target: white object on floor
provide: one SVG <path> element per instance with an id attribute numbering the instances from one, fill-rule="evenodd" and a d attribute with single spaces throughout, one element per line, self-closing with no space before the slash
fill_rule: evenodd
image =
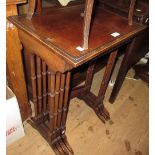
<path id="1" fill-rule="evenodd" d="M 9 87 L 6 88 L 7 92 L 6 109 L 6 140 L 7 146 L 12 143 L 25 136 L 25 135 L 22 122 L 20 113 L 18 104 L 17 100 L 15 96 Z"/>
<path id="2" fill-rule="evenodd" d="M 115 80 L 110 80 L 109 82 L 109 86 L 112 87 L 114 86 L 115 82 Z"/>

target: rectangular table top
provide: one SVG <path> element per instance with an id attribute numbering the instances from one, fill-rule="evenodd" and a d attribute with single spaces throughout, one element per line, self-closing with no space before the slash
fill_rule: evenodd
<path id="1" fill-rule="evenodd" d="M 80 14 L 84 12 L 84 5 L 77 5 L 77 6 L 57 8 L 52 8 L 48 9 L 42 13 L 34 15 L 31 20 L 28 20 L 25 15 L 9 17 L 9 20 L 19 28 L 38 40 L 43 44 L 49 48 L 51 48 L 51 52 L 53 52 L 70 62 L 70 63 L 74 68 L 87 61 L 105 53 L 109 50 L 117 46 L 130 39 L 136 35 L 144 30 L 146 26 L 139 25 L 134 23 L 133 26 L 129 26 L 127 19 L 107 11 L 100 7 L 94 9 L 93 12 L 89 41 L 89 46 L 88 50 L 79 51 L 76 47 L 82 47 L 83 39 L 83 24 L 84 18 L 82 14 Z M 115 37 L 110 34 L 116 33 L 120 35 Z"/>

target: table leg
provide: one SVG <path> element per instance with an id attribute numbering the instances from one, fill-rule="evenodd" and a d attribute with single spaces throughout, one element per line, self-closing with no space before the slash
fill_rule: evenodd
<path id="1" fill-rule="evenodd" d="M 55 93 L 53 90 L 54 95 L 53 93 L 54 101 L 53 99 L 54 103 L 54 107 L 49 106 L 51 107 L 50 108 L 49 110 L 53 112 L 53 118 L 51 122 L 51 124 L 53 128 L 52 133 L 53 131 L 52 140 L 51 138 L 52 142 L 52 148 L 57 151 L 61 154 L 65 153 L 64 152 L 63 147 L 61 145 L 61 140 L 60 133 L 57 131 L 59 130 L 58 125 L 58 110 L 59 102 L 60 86 L 60 74 L 59 72 L 55 74 L 54 75 L 51 71 L 51 90 L 53 86 L 53 89 L 55 84 Z M 53 109 L 54 108 L 54 111 Z"/>
<path id="2" fill-rule="evenodd" d="M 64 143 L 67 148 L 71 154 L 71 155 L 75 154 L 74 153 L 72 149 L 67 140 L 67 138 L 65 134 L 66 128 L 66 124 L 68 109 L 68 105 L 69 107 L 68 102 L 69 92 L 70 84 L 71 72 L 67 72 L 66 75 L 65 89 L 64 100 L 63 109 L 61 126 L 61 136 Z"/>
<path id="3" fill-rule="evenodd" d="M 64 73 L 56 72 L 56 73 L 50 70 L 49 66 L 47 66 L 46 62 L 41 59 L 40 57 L 36 56 L 33 54 L 31 54 L 31 75 L 33 94 L 33 99 L 35 116 L 32 119 L 30 123 L 33 127 L 35 127 L 48 142 L 54 151 L 56 155 L 67 155 L 74 154 L 73 151 L 68 142 L 65 134 L 66 130 L 66 122 L 68 111 L 68 99 L 70 84 L 70 79 L 71 73 L 69 72 Z M 47 71 L 48 69 L 48 73 L 47 75 Z M 48 98 L 47 96 L 48 93 Z"/>
<path id="4" fill-rule="evenodd" d="M 129 69 L 129 66 L 131 65 L 129 65 L 132 54 L 133 49 L 136 43 L 136 39 L 137 38 L 133 39 L 133 41 L 129 44 L 128 45 L 123 59 L 121 65 L 116 79 L 115 84 L 114 86 L 111 94 L 109 100 L 110 103 L 114 103 L 115 100 L 117 96 L 122 85 L 126 75 Z"/>
<path id="5" fill-rule="evenodd" d="M 49 110 L 52 112 L 53 116 L 51 123 L 53 129 L 52 130 L 53 133 L 51 138 L 52 142 L 52 145 L 51 145 L 56 154 L 66 154 L 64 155 L 74 154 L 73 151 L 68 142 L 65 134 L 66 126 L 66 121 L 68 110 L 68 100 L 70 81 L 70 72 L 68 72 L 64 74 L 58 73 L 55 74 L 57 75 L 52 75 L 50 76 L 55 76 L 55 81 L 54 78 L 52 78 L 51 83 L 55 83 L 54 82 L 56 83 L 51 86 L 54 87 L 55 87 L 55 91 L 54 95 L 51 95 L 56 98 L 53 100 L 54 104 L 54 112 L 52 106 L 48 106 L 51 108 Z M 53 124 L 52 122 L 53 120 Z"/>
<path id="6" fill-rule="evenodd" d="M 110 115 L 108 111 L 106 109 L 103 104 L 103 100 L 108 86 L 112 72 L 115 62 L 118 50 L 117 52 L 117 50 L 113 52 L 112 52 L 109 57 L 107 65 L 105 71 L 101 84 L 100 89 L 98 95 L 98 102 L 96 102 L 96 112 L 100 119 L 107 120 L 111 119 L 110 118 Z"/>
<path id="7" fill-rule="evenodd" d="M 71 97 L 72 96 L 76 96 L 80 99 L 84 100 L 87 104 L 89 106 L 94 110 L 96 114 L 103 123 L 105 123 L 105 120 L 109 120 L 110 116 L 109 117 L 109 113 L 106 109 L 103 104 L 103 100 L 105 95 L 108 84 L 110 80 L 111 75 L 114 67 L 117 54 L 118 50 L 111 52 L 106 66 L 106 67 L 105 71 L 100 88 L 98 95 L 99 96 L 95 96 L 90 90 L 91 87 L 94 74 L 95 62 L 90 62 L 89 67 L 87 71 L 86 79 L 85 84 L 84 86 L 78 87 L 72 91 Z"/>
<path id="8" fill-rule="evenodd" d="M 59 99 L 58 114 L 57 123 L 58 135 L 61 135 L 61 120 L 62 116 L 63 104 L 64 91 L 65 83 L 65 74 L 61 74 L 61 78 L 60 89 L 60 95 Z M 63 150 L 63 152 L 67 155 L 68 154 L 69 155 L 68 151 L 62 139 L 62 137 L 60 137 L 59 144 Z"/>

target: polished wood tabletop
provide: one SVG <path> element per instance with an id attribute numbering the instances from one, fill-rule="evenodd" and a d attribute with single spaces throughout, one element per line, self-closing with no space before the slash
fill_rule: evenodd
<path id="1" fill-rule="evenodd" d="M 51 49 L 56 54 L 65 59 L 70 64 L 74 67 L 76 67 L 87 61 L 92 59 L 98 55 L 106 53 L 111 48 L 119 45 L 123 41 L 127 41 L 133 37 L 147 27 L 143 26 L 134 23 L 132 26 L 128 25 L 128 21 L 127 19 L 110 12 L 106 11 L 101 7 L 99 7 L 95 10 L 94 15 L 91 26 L 89 42 L 89 47 L 87 50 L 79 51 L 76 47 L 82 47 L 83 18 L 81 14 L 85 11 L 83 5 L 77 5 L 79 6 L 60 8 L 47 9 L 44 13 L 40 14 L 35 14 L 30 21 L 24 16 L 18 16 L 10 17 L 9 20 L 13 23 L 20 29 L 24 31 L 40 41 L 46 46 Z M 116 32 L 120 34 L 118 37 L 114 37 L 110 34 Z"/>

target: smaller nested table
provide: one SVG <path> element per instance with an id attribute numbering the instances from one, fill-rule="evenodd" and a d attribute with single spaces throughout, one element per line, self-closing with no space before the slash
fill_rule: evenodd
<path id="1" fill-rule="evenodd" d="M 35 115 L 32 119 L 33 123 L 35 126 L 50 144 L 56 154 L 73 154 L 73 150 L 68 143 L 65 133 L 66 129 L 66 122 L 69 103 L 68 100 L 70 84 L 71 74 L 72 69 L 77 67 L 85 63 L 89 63 L 90 65 L 87 74 L 85 85 L 72 91 L 72 95 L 84 100 L 96 113 L 99 118 L 104 122 L 110 118 L 109 112 L 105 108 L 103 104 L 104 95 L 112 72 L 117 54 L 117 49 L 124 44 L 129 44 L 127 50 L 131 50 L 134 42 L 134 37 L 143 31 L 146 27 L 138 24 L 128 24 L 128 20 L 105 10 L 99 7 L 95 9 L 95 15 L 92 19 L 92 21 L 89 38 L 89 44 L 88 48 L 84 48 L 83 43 L 83 16 L 80 14 L 84 12 L 84 5 L 79 5 L 70 7 L 49 9 L 39 14 L 34 14 L 30 21 L 26 15 L 9 17 L 9 20 L 18 28 L 20 39 L 23 45 L 25 52 L 29 52 L 31 56 L 31 75 L 34 107 L 35 111 Z M 94 65 L 94 61 L 99 57 L 107 54 L 109 57 L 98 96 L 96 96 L 90 92 L 93 75 Z"/>

